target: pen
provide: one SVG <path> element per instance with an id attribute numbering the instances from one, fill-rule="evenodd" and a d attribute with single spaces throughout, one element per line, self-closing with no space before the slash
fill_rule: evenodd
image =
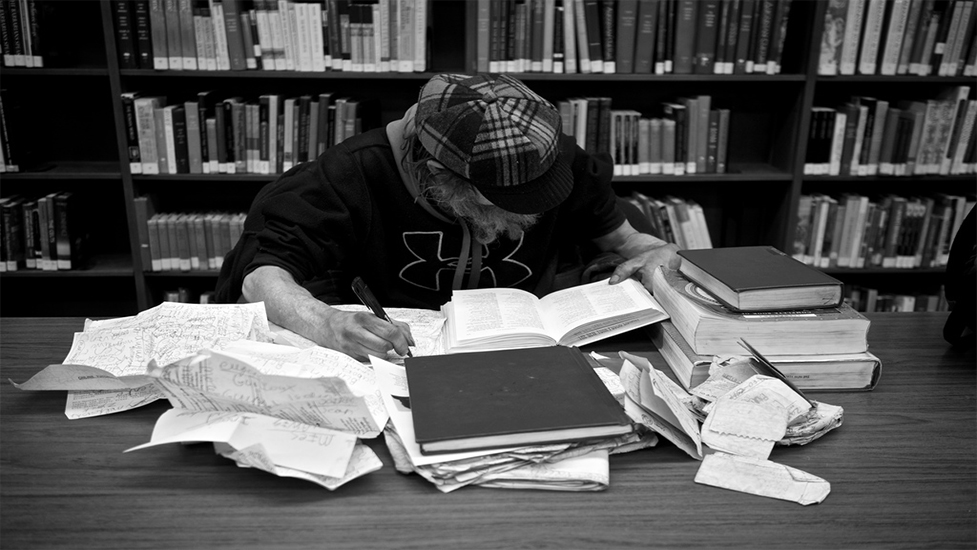
<path id="1" fill-rule="evenodd" d="M 778 369 L 752 346 L 743 339 L 740 339 L 739 344 L 750 352 L 753 356 L 762 366 L 761 370 L 767 371 L 761 373 L 778 379 L 785 383 L 788 387 L 804 399 L 812 408 L 815 404 L 808 398 Z"/>
<path id="2" fill-rule="evenodd" d="M 351 286 L 353 291 L 361 302 L 367 307 L 378 317 L 392 324 L 394 323 L 384 310 L 372 292 L 360 276 L 354 278 Z M 407 357 L 414 357 L 408 348 Z"/>

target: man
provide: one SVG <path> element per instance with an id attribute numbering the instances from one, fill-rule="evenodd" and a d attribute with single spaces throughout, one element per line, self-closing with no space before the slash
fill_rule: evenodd
<path id="1" fill-rule="evenodd" d="M 417 103 L 399 120 L 344 141 L 313 161 L 296 167 L 257 194 L 248 216 L 242 237 L 224 262 L 216 291 L 218 302 L 264 301 L 271 321 L 324 345 L 358 358 L 384 354 L 391 349 L 404 356 L 412 342 L 409 327 L 400 322 L 388 323 L 368 313 L 345 313 L 326 304 L 357 302 L 349 287 L 354 276 L 362 276 L 384 306 L 437 308 L 450 299 L 452 288 L 518 287 L 542 296 L 557 288 L 557 264 L 589 241 L 602 251 L 614 252 L 625 258 L 609 278 L 612 284 L 634 275 L 649 287 L 653 270 L 660 265 L 677 266 L 676 247 L 632 228 L 619 208 L 610 185 L 612 165 L 582 151 L 561 129 L 560 115 L 554 107 L 517 80 L 505 75 L 441 75 L 435 76 L 423 86 Z"/>

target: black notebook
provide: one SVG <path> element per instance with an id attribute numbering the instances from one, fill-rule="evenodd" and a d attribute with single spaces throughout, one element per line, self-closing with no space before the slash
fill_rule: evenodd
<path id="1" fill-rule="evenodd" d="M 416 441 L 424 454 L 455 452 L 504 447 L 515 447 L 614 436 L 628 433 L 632 430 L 630 420 L 620 405 L 605 387 L 579 349 L 561 346 L 406 358 L 405 362 Z"/>

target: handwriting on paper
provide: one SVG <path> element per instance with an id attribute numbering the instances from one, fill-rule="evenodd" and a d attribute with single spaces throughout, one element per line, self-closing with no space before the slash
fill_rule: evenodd
<path id="1" fill-rule="evenodd" d="M 204 350 L 197 354 L 161 368 L 151 368 L 149 372 L 174 407 L 187 410 L 201 411 L 250 412 L 345 432 L 364 437 L 377 437 L 387 418 L 376 418 L 364 396 L 353 393 L 343 378 L 331 376 L 313 378 L 265 374 L 238 357 L 209 350 Z M 308 367 L 295 365 L 289 371 L 299 372 Z M 280 370 L 285 370 L 285 365 L 279 363 Z"/>

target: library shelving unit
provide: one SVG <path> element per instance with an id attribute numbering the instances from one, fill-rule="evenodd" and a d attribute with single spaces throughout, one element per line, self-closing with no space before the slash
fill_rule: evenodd
<path id="1" fill-rule="evenodd" d="M 29 128 L 18 137 L 33 149 L 36 161 L 23 172 L 2 174 L 2 195 L 24 194 L 35 195 L 60 190 L 84 191 L 92 261 L 85 269 L 68 271 L 25 270 L 0 273 L 2 316 L 67 315 L 107 316 L 130 315 L 160 303 L 167 291 L 186 287 L 192 298 L 214 287 L 217 271 L 153 272 L 140 258 L 134 197 L 153 195 L 157 212 L 182 212 L 213 210 L 245 212 L 256 192 L 275 175 L 215 174 L 133 175 L 129 170 L 121 93 L 139 91 L 185 102 L 204 89 L 251 98 L 268 93 L 292 95 L 332 92 L 380 99 L 382 124 L 395 119 L 413 102 L 421 85 L 435 72 L 473 72 L 476 65 L 476 2 L 431 0 L 427 73 L 391 73 L 240 71 L 161 71 L 119 68 L 111 3 L 87 0 L 71 2 L 40 1 L 45 12 L 45 68 L 0 68 L 6 101 L 31 114 Z M 853 94 L 921 98 L 946 86 L 968 82 L 968 78 L 920 77 L 818 77 L 817 56 L 826 2 L 793 1 L 779 75 L 515 74 L 553 103 L 570 97 L 611 96 L 614 109 L 632 109 L 652 116 L 663 102 L 686 96 L 710 95 L 714 108 L 730 108 L 729 169 L 723 174 L 621 176 L 615 179 L 615 189 L 624 197 L 635 191 L 658 197 L 672 195 L 692 199 L 702 206 L 714 246 L 771 245 L 787 251 L 792 243 L 799 198 L 802 193 L 882 192 L 974 194 L 973 177 L 859 178 L 805 176 L 802 170 L 812 106 L 840 103 Z M 911 270 L 832 270 L 833 275 L 858 285 L 869 277 L 873 284 L 914 292 L 939 288 L 943 269 Z"/>

